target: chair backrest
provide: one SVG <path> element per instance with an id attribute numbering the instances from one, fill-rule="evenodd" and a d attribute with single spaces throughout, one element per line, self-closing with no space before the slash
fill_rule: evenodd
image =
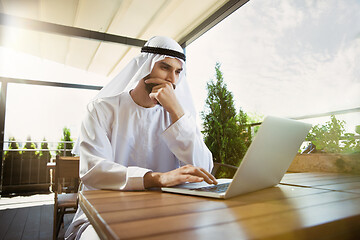
<path id="1" fill-rule="evenodd" d="M 55 192 L 59 193 L 63 193 L 63 192 L 67 193 L 72 192 L 77 192 L 78 190 L 80 180 L 79 175 L 79 157 L 57 156 L 56 158 L 55 181 L 54 180 L 55 186 Z"/>
<path id="2" fill-rule="evenodd" d="M 233 178 L 234 175 L 238 167 L 231 165 L 222 163 L 214 162 L 214 166 L 212 170 L 211 174 L 217 178 Z M 220 170 L 226 170 L 226 176 L 218 176 L 218 174 Z"/>

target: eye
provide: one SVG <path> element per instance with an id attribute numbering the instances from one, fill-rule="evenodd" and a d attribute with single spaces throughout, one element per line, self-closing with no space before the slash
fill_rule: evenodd
<path id="1" fill-rule="evenodd" d="M 165 64 L 161 64 L 160 67 L 162 70 L 168 70 L 169 68 L 169 66 Z"/>

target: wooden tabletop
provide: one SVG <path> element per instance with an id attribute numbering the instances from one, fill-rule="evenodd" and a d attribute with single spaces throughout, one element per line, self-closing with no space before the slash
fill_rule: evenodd
<path id="1" fill-rule="evenodd" d="M 208 198 L 165 193 L 158 191 L 125 192 L 100 190 L 92 191 L 85 191 L 80 193 L 79 203 L 97 232 L 102 239 L 202 239 L 341 239 L 360 239 L 360 175 L 356 175 L 325 173 L 293 173 L 286 174 L 280 184 L 274 187 L 243 195 L 226 200 L 219 200 Z"/>

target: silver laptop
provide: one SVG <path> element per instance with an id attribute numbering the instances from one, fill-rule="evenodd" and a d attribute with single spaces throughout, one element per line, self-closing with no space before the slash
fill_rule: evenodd
<path id="1" fill-rule="evenodd" d="M 286 172 L 300 147 L 311 128 L 311 124 L 305 123 L 298 121 L 269 116 L 264 120 L 246 153 L 240 165 L 232 179 L 218 179 L 218 185 L 210 185 L 204 182 L 198 183 L 188 183 L 171 187 L 163 187 L 161 191 L 185 194 L 225 199 L 266 188 L 273 186 L 279 183 Z"/>

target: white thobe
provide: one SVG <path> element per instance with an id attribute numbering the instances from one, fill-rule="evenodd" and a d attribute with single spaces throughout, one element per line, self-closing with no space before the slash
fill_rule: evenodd
<path id="1" fill-rule="evenodd" d="M 160 105 L 150 108 L 141 107 L 135 103 L 127 91 L 117 96 L 95 100 L 88 105 L 88 112 L 82 124 L 80 138 L 80 177 L 86 189 L 140 190 L 144 189 L 143 177 L 148 171 L 165 172 L 173 170 L 183 165 L 190 164 L 201 167 L 210 172 L 213 166 L 211 153 L 204 143 L 194 120 L 190 114 L 186 113 L 174 123 L 171 123 L 169 114 Z M 79 207 L 73 221 L 65 235 L 74 240 L 75 235 L 81 233 L 89 223 L 84 213 Z"/>

